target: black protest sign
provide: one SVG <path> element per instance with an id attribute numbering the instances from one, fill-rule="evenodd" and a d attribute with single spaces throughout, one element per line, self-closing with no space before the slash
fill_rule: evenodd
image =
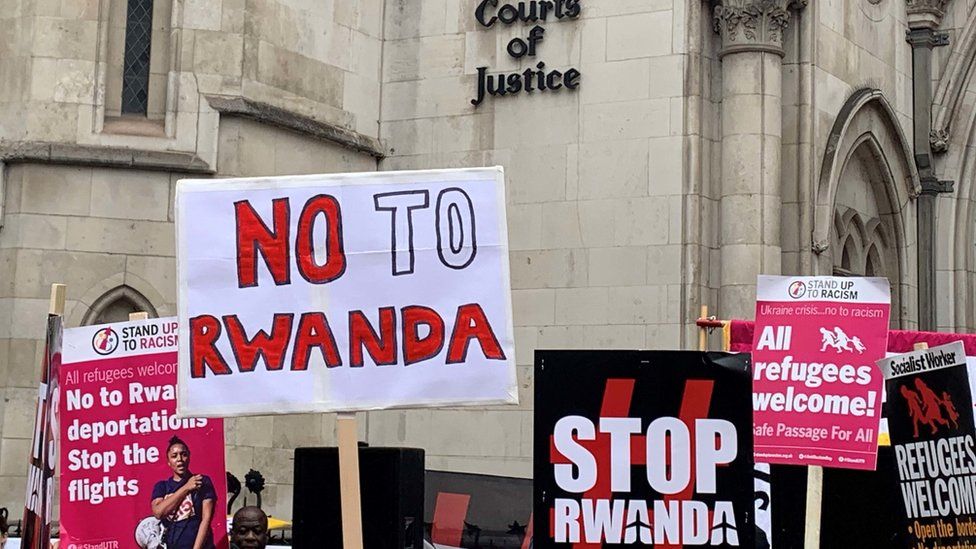
<path id="1" fill-rule="evenodd" d="M 891 357 L 879 362 L 886 379 L 889 432 L 894 449 L 900 491 L 904 505 L 905 536 L 911 549 L 931 549 L 947 547 L 969 547 L 976 543 L 976 451 L 976 435 L 973 418 L 973 403 L 968 378 L 964 345 L 959 342 Z"/>
<path id="2" fill-rule="evenodd" d="M 630 544 L 699 547 L 752 547 L 754 543 L 754 503 L 751 380 L 748 354 L 632 351 L 538 351 L 535 360 L 534 461 L 534 549 L 562 548 L 581 543 L 611 546 Z"/>

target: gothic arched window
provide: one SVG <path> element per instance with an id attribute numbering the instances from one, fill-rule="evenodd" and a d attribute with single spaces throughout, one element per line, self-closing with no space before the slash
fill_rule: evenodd
<path id="1" fill-rule="evenodd" d="M 82 320 L 82 325 L 94 325 L 127 321 L 131 313 L 142 312 L 148 313 L 150 318 L 154 318 L 158 316 L 156 309 L 147 298 L 137 291 L 127 286 L 120 286 L 102 295 L 92 305 Z"/>
<path id="2" fill-rule="evenodd" d="M 911 197 L 918 185 L 918 177 L 912 157 L 912 151 L 895 111 L 880 90 L 864 88 L 852 93 L 840 110 L 830 132 L 817 187 L 813 227 L 814 273 L 887 278 L 891 286 L 891 326 L 897 328 L 913 328 L 918 319 L 918 306 L 915 300 L 915 279 L 909 260 L 917 251 L 907 243 L 914 242 L 914 208 Z"/>

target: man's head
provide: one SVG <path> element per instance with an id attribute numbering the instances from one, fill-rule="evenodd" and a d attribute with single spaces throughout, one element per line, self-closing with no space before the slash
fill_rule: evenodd
<path id="1" fill-rule="evenodd" d="M 268 527 L 268 517 L 259 507 L 248 506 L 240 508 L 233 516 L 231 535 L 231 541 L 233 545 L 241 549 L 264 549 L 267 545 L 269 536 Z"/>

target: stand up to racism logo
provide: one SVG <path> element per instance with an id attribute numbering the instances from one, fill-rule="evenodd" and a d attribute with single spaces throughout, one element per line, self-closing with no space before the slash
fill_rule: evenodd
<path id="1" fill-rule="evenodd" d="M 112 354 L 117 349 L 119 342 L 118 334 L 110 327 L 106 327 L 97 331 L 92 338 L 92 349 L 98 354 L 103 356 Z"/>

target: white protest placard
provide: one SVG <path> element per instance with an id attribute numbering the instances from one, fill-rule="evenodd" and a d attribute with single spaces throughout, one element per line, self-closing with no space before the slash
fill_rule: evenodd
<path id="1" fill-rule="evenodd" d="M 502 168 L 477 169 L 325 175 L 222 180 L 181 180 L 177 187 L 176 210 L 180 329 L 178 413 L 197 417 L 517 403 L 504 182 Z"/>

